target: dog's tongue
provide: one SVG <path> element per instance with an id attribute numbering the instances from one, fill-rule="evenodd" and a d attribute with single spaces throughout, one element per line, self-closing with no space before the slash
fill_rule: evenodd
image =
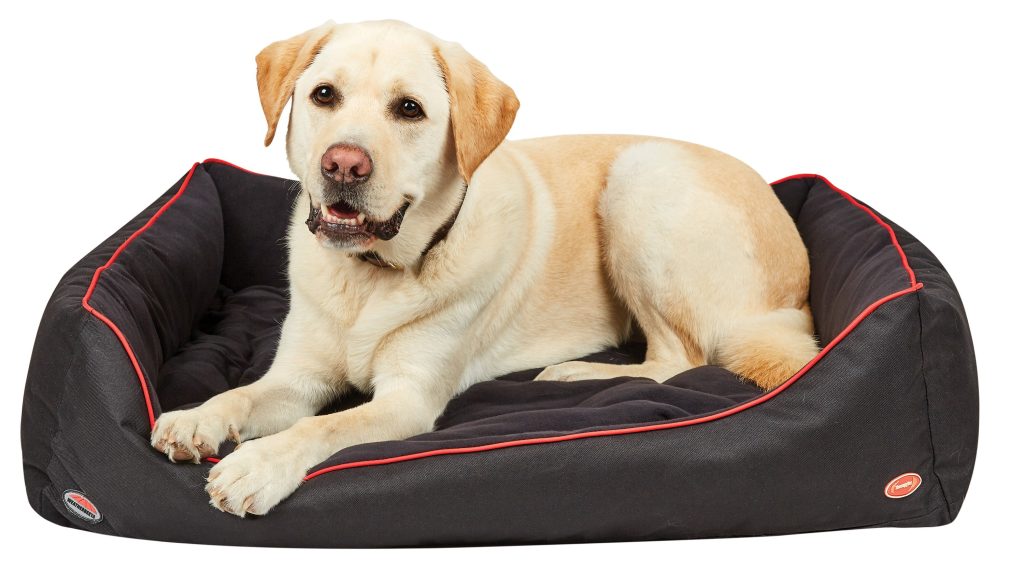
<path id="1" fill-rule="evenodd" d="M 347 219 L 356 218 L 359 214 L 359 212 L 345 203 L 341 202 L 342 203 L 337 203 L 328 207 L 329 212 L 333 215 L 340 218 Z"/>

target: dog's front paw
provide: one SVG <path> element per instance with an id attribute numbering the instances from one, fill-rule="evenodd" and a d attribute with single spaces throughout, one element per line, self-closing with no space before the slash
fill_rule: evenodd
<path id="1" fill-rule="evenodd" d="M 243 517 L 247 514 L 263 515 L 292 493 L 302 482 L 309 464 L 301 458 L 301 444 L 293 444 L 291 438 L 286 432 L 254 440 L 248 441 L 214 466 L 209 476 L 206 488 L 212 506 L 222 511 Z"/>
<path id="2" fill-rule="evenodd" d="M 193 409 L 168 412 L 161 415 L 151 433 L 151 445 L 157 450 L 167 455 L 172 462 L 192 462 L 197 464 L 204 458 L 215 455 L 223 442 L 228 439 L 239 442 L 239 434 L 235 427 L 216 412 L 211 412 L 209 406 L 205 405 Z"/>

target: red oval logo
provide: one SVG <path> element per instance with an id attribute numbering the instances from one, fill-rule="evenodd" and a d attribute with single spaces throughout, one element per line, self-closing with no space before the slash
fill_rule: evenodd
<path id="1" fill-rule="evenodd" d="M 916 473 L 904 473 L 891 480 L 885 487 L 885 494 L 888 498 L 897 499 L 907 497 L 916 491 L 922 483 L 922 477 Z"/>
<path id="2" fill-rule="evenodd" d="M 103 519 L 95 505 L 82 493 L 78 491 L 69 489 L 64 492 L 62 497 L 64 505 L 72 514 L 81 519 L 90 523 L 98 523 Z"/>

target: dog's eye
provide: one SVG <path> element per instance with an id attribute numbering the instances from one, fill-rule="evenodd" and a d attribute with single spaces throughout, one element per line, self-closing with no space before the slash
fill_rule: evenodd
<path id="1" fill-rule="evenodd" d="M 336 97 L 334 89 L 328 85 L 319 85 L 314 90 L 311 96 L 316 103 L 323 105 L 330 105 L 335 101 Z"/>
<path id="2" fill-rule="evenodd" d="M 411 99 L 405 98 L 398 103 L 397 113 L 401 116 L 408 119 L 417 119 L 424 116 L 421 106 L 415 101 Z"/>

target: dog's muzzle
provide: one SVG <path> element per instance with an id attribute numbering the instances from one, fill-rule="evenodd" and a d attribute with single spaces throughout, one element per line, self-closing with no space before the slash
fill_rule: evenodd
<path id="1" fill-rule="evenodd" d="M 385 241 L 392 239 L 398 234 L 406 212 L 410 205 L 407 200 L 391 217 L 383 221 L 376 221 L 366 218 L 361 212 L 355 217 L 340 218 L 334 215 L 325 218 L 322 208 L 314 204 L 310 195 L 309 202 L 309 215 L 305 222 L 311 233 L 315 234 L 322 230 L 326 235 L 348 236 L 371 235 Z M 354 209 L 344 203 L 338 203 L 330 207 L 343 206 L 343 215 L 354 215 Z"/>

